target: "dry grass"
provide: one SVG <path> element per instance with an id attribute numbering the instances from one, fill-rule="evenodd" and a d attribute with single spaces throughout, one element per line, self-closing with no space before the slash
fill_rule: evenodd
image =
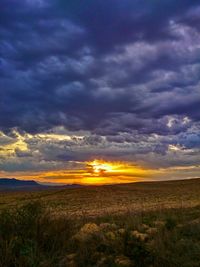
<path id="1" fill-rule="evenodd" d="M 0 209 L 7 207 L 15 207 L 33 200 L 39 200 L 55 214 L 64 214 L 76 216 L 99 216 L 107 214 L 121 214 L 129 212 L 144 212 L 152 210 L 162 210 L 166 208 L 193 207 L 200 205 L 200 179 L 193 179 L 193 180 L 158 182 L 152 182 L 128 184 L 104 186 L 93 186 L 81 188 L 76 188 L 35 192 L 20 192 L 0 193 Z"/>

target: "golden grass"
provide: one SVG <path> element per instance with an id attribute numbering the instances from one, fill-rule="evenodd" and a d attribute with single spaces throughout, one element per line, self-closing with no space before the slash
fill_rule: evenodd
<path id="1" fill-rule="evenodd" d="M 122 214 L 128 212 L 144 212 L 152 210 L 162 210 L 166 208 L 193 207 L 200 205 L 200 179 L 194 179 L 190 180 L 173 181 L 161 182 L 148 182 L 116 185 L 98 186 L 90 186 L 79 188 L 60 189 L 34 192 L 6 192 L 0 194 L 0 209 L 7 207 L 15 207 L 30 201 L 31 200 L 39 200 L 55 214 L 59 215 L 64 214 L 76 216 L 80 216 L 84 215 L 89 216 L 99 216 L 109 214 Z"/>

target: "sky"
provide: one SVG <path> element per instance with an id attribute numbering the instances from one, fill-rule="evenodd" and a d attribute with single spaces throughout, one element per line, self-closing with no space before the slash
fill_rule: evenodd
<path id="1" fill-rule="evenodd" d="M 130 182 L 149 180 L 179 179 L 200 177 L 200 0 L 122 0 L 66 0 L 0 0 L 0 177 L 14 177 L 22 179 L 33 179 L 43 182 L 96 184 Z"/>

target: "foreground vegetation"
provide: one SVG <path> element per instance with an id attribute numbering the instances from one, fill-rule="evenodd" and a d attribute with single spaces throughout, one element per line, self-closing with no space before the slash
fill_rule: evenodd
<path id="1" fill-rule="evenodd" d="M 2 210 L 0 216 L 0 267 L 58 267 L 87 267 L 91 266 L 98 267 L 124 267 L 122 266 L 151 267 L 191 267 L 200 266 L 200 206 L 187 208 L 169 209 L 154 211 L 135 213 L 130 212 L 119 215 L 106 215 L 98 217 L 91 217 L 83 216 L 76 219 L 68 215 L 57 216 L 53 216 L 51 210 L 43 206 L 41 202 L 31 202 L 17 208 Z"/>

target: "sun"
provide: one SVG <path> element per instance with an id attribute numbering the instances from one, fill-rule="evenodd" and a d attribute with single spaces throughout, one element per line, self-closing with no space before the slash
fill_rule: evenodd
<path id="1" fill-rule="evenodd" d="M 88 165 L 92 170 L 93 173 L 97 174 L 101 174 L 114 171 L 114 168 L 112 164 L 108 162 L 105 162 L 101 160 L 93 160 L 93 161 L 88 163 Z"/>

